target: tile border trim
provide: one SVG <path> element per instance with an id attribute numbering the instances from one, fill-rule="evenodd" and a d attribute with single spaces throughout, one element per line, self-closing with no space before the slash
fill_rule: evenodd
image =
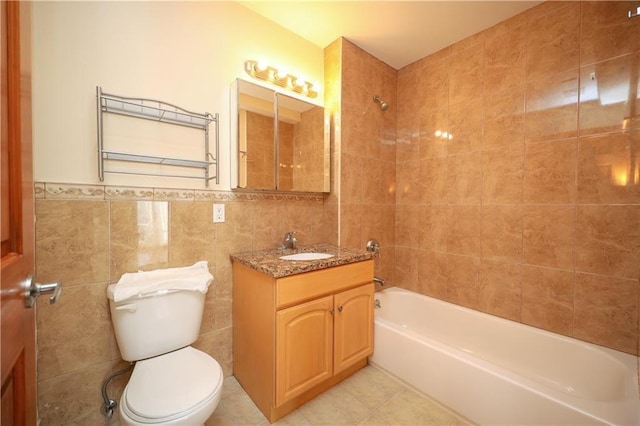
<path id="1" fill-rule="evenodd" d="M 187 202 L 202 201 L 216 202 L 235 201 L 260 201 L 319 202 L 325 200 L 329 194 L 299 193 L 283 193 L 260 191 L 234 191 L 228 190 L 224 191 L 192 189 L 180 189 L 100 185 L 41 182 L 34 182 L 34 195 L 36 199 L 65 200 L 94 200 L 117 201 L 131 200 L 158 201 L 183 201 Z"/>

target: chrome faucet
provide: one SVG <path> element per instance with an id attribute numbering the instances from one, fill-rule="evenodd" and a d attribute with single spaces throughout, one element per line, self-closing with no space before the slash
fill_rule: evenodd
<path id="1" fill-rule="evenodd" d="M 295 249 L 296 247 L 297 242 L 297 238 L 294 237 L 295 232 L 287 232 L 285 235 L 283 243 L 283 248 L 288 249 Z"/>

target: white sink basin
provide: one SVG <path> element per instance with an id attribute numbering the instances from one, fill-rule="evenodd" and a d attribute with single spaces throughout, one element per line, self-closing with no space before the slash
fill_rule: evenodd
<path id="1" fill-rule="evenodd" d="M 319 260 L 331 258 L 335 256 L 327 253 L 309 252 L 304 252 L 302 253 L 292 254 L 290 255 L 280 256 L 280 259 L 294 261 L 302 261 Z"/>

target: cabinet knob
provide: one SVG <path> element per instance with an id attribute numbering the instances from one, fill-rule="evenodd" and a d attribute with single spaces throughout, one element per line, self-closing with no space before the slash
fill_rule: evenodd
<path id="1" fill-rule="evenodd" d="M 333 308 L 329 311 L 331 315 L 334 315 L 335 312 Z"/>
<path id="2" fill-rule="evenodd" d="M 343 306 L 341 305 L 339 306 L 338 307 L 338 311 L 341 312 L 343 311 Z"/>

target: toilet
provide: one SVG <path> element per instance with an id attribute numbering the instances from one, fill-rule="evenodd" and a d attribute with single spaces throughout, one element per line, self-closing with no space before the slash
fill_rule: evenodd
<path id="1" fill-rule="evenodd" d="M 217 361 L 207 354 L 190 346 L 198 337 L 204 306 L 206 287 L 205 292 L 187 289 L 174 290 L 154 287 L 148 293 L 143 290 L 122 300 L 115 297 L 117 283 L 107 287 L 113 326 L 122 358 L 127 361 L 137 361 L 118 404 L 122 424 L 130 425 L 202 425 L 211 416 L 220 400 L 223 381 L 223 372 Z"/>

